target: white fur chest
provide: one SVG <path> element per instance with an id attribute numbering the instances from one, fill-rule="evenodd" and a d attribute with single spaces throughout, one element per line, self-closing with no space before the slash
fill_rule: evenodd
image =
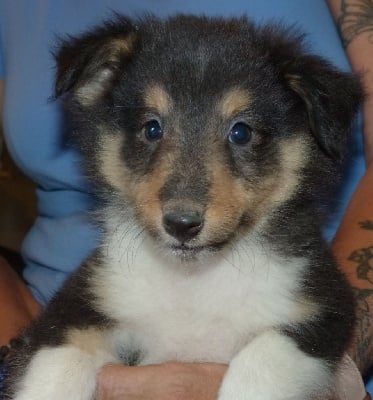
<path id="1" fill-rule="evenodd" d="M 299 294 L 300 279 L 305 267 L 305 260 L 298 259 L 285 262 L 254 243 L 237 246 L 207 258 L 198 265 L 180 261 L 169 256 L 162 256 L 154 247 L 150 239 L 141 239 L 139 243 L 132 243 L 137 249 L 129 255 L 128 247 L 115 231 L 110 239 L 103 253 L 107 254 L 106 263 L 95 269 L 94 290 L 99 299 L 98 307 L 107 315 L 117 321 L 118 325 L 111 338 L 115 346 L 141 352 L 143 364 L 157 363 L 169 360 L 227 362 L 257 334 L 270 327 L 302 320 L 306 307 Z"/>

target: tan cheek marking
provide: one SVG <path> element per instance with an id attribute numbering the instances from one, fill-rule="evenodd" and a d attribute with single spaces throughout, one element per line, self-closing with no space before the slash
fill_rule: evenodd
<path id="1" fill-rule="evenodd" d="M 148 228 L 152 229 L 156 229 L 160 225 L 161 221 L 161 204 L 159 198 L 159 193 L 165 182 L 165 177 L 160 174 L 154 174 L 138 185 L 135 190 L 134 196 L 136 200 L 134 203 L 138 214 L 142 221 Z"/>
<path id="2" fill-rule="evenodd" d="M 300 180 L 300 172 L 305 162 L 307 145 L 302 137 L 296 137 L 284 141 L 281 145 L 280 150 L 280 161 L 278 167 L 274 172 L 261 180 L 260 184 L 256 185 L 252 190 L 252 204 L 248 205 L 247 211 L 258 220 L 267 216 L 270 212 L 278 207 L 286 201 L 291 198 L 296 190 Z"/>
<path id="3" fill-rule="evenodd" d="M 280 161 L 277 169 L 270 175 L 262 179 L 261 183 L 255 187 L 254 194 L 255 199 L 254 206 L 256 207 L 251 210 L 251 214 L 256 216 L 258 220 L 266 217 L 273 210 L 277 208 L 286 201 L 291 198 L 299 185 L 301 170 L 305 162 L 307 145 L 302 137 L 296 137 L 284 141 L 281 145 L 280 150 Z"/>
<path id="4" fill-rule="evenodd" d="M 100 172 L 107 182 L 126 198 L 133 181 L 132 174 L 127 170 L 121 157 L 120 151 L 123 145 L 123 138 L 119 133 L 118 135 L 106 136 L 100 143 L 101 148 L 99 156 Z"/>
<path id="5" fill-rule="evenodd" d="M 223 117 L 223 118 L 228 119 L 234 117 L 238 113 L 242 111 L 247 108 L 250 103 L 250 96 L 247 91 L 240 88 L 233 88 L 224 95 L 221 101 L 218 106 L 219 111 Z"/>
<path id="6" fill-rule="evenodd" d="M 299 184 L 302 167 L 307 163 L 308 154 L 307 150 L 308 148 L 307 139 L 302 135 L 284 141 L 281 145 L 280 151 L 281 157 L 280 155 L 281 162 L 279 175 L 277 180 L 278 184 L 276 185 L 271 197 L 271 202 L 276 203 L 282 203 L 291 197 L 296 190 Z"/>
<path id="7" fill-rule="evenodd" d="M 134 175 L 131 171 L 127 169 L 121 157 L 120 150 L 123 144 L 123 138 L 119 135 L 115 135 L 106 138 L 102 141 L 100 154 L 101 172 L 106 181 L 120 193 L 121 193 L 125 201 L 129 201 L 140 218 L 143 224 L 153 229 L 160 226 L 162 215 L 162 206 L 159 198 L 159 194 L 173 168 L 174 158 L 171 152 L 165 150 L 160 157 L 161 161 L 150 175 L 140 178 Z"/>
<path id="8" fill-rule="evenodd" d="M 143 180 L 137 183 L 133 187 L 133 203 L 137 213 L 143 224 L 152 230 L 158 230 L 162 223 L 162 205 L 159 196 L 160 192 L 172 170 L 173 158 L 170 154 L 163 154 L 162 161 L 156 168 L 154 172 Z"/>
<path id="9" fill-rule="evenodd" d="M 231 176 L 225 169 L 223 165 L 217 162 L 212 162 L 209 166 L 211 181 L 211 185 L 209 195 L 211 200 L 205 215 L 205 228 L 201 233 L 201 239 L 215 240 L 224 239 L 238 224 L 246 204 L 248 200 L 247 195 L 238 179 Z"/>
<path id="10" fill-rule="evenodd" d="M 165 115 L 169 114 L 172 106 L 171 100 L 167 92 L 159 85 L 155 85 L 148 88 L 145 92 L 145 105 L 150 109 L 154 109 L 160 115 Z"/>
<path id="11" fill-rule="evenodd" d="M 208 223 L 206 231 L 208 238 L 214 237 L 222 239 L 231 235 L 239 226 L 242 216 L 248 216 L 250 219 L 249 223 L 254 225 L 260 218 L 268 210 L 266 201 L 274 184 L 274 179 L 270 177 L 266 179 L 264 177 L 261 183 L 254 186 L 247 184 L 227 174 L 224 178 L 219 177 L 219 184 L 214 184 L 210 193 L 214 197 L 207 211 L 206 216 Z"/>
<path id="12" fill-rule="evenodd" d="M 254 185 L 248 184 L 229 174 L 222 164 L 216 161 L 210 164 L 211 187 L 210 192 L 211 201 L 206 212 L 205 228 L 201 235 L 201 239 L 223 239 L 226 235 L 230 235 L 238 226 L 241 216 L 245 214 L 249 216 L 253 224 L 265 217 L 271 210 L 277 207 L 292 196 L 299 183 L 299 173 L 305 161 L 307 145 L 301 136 L 284 142 L 281 148 L 281 152 L 279 169 L 272 174 L 262 178 L 260 182 Z"/>

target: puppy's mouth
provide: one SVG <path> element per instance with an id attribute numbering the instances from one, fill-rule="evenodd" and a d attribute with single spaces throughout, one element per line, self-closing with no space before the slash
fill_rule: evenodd
<path id="1" fill-rule="evenodd" d="M 207 245 L 192 245 L 187 243 L 183 243 L 171 245 L 169 247 L 173 255 L 186 261 L 190 260 L 194 260 L 202 256 L 207 256 L 210 254 L 216 253 L 220 250 L 226 245 L 227 241 L 222 241 L 222 242 L 206 244 Z"/>
<path id="2" fill-rule="evenodd" d="M 193 247 L 188 246 L 183 244 L 179 245 L 176 245 L 170 246 L 170 248 L 172 255 L 183 260 L 188 261 L 194 260 L 204 251 L 204 247 L 199 246 Z"/>

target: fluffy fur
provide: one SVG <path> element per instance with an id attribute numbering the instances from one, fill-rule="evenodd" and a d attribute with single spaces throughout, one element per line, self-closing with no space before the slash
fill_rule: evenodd
<path id="1" fill-rule="evenodd" d="M 63 96 L 74 128 L 72 138 L 82 153 L 83 163 L 100 203 L 97 219 L 104 233 L 101 246 L 67 282 L 37 322 L 24 334 L 25 347 L 12 358 L 7 396 L 15 400 L 89 400 L 94 396 L 96 372 L 107 362 L 141 365 L 171 360 L 230 363 L 219 394 L 219 400 L 273 400 L 308 399 L 329 388 L 354 326 L 354 304 L 351 292 L 321 236 L 321 226 L 327 204 L 335 189 L 351 123 L 361 97 L 359 82 L 354 76 L 338 71 L 323 59 L 307 53 L 300 34 L 276 25 L 257 27 L 246 19 L 214 19 L 190 16 L 177 16 L 163 21 L 151 16 L 135 22 L 121 16 L 77 38 L 70 38 L 61 44 L 56 56 L 58 65 L 56 96 Z"/>

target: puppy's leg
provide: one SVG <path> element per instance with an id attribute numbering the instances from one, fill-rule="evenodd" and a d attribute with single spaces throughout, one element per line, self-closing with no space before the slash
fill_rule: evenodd
<path id="1" fill-rule="evenodd" d="M 331 377 L 331 373 L 326 362 L 321 359 L 310 356 L 300 350 L 294 340 L 277 331 L 268 331 L 256 338 L 239 353 L 231 362 L 221 387 L 218 400 L 302 400 L 310 399 L 314 393 L 327 388 Z"/>
<path id="2" fill-rule="evenodd" d="M 67 336 L 66 342 L 62 345 L 54 347 L 50 346 L 39 349 L 33 356 L 23 376 L 19 378 L 15 386 L 14 395 L 10 398 L 17 400 L 93 400 L 96 386 L 96 376 L 99 369 L 105 364 L 111 362 L 118 362 L 112 354 L 100 331 L 93 328 L 82 330 L 72 329 Z"/>

